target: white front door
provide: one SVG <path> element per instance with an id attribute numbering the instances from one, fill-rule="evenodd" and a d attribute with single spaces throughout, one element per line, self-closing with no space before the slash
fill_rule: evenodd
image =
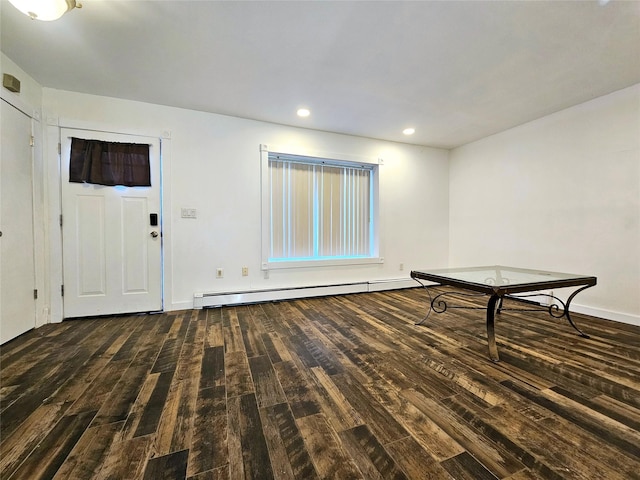
<path id="1" fill-rule="evenodd" d="M 35 306 L 34 291 L 35 285 L 34 262 L 32 152 L 31 142 L 32 129 L 31 118 L 0 99 L 1 137 L 0 170 L 0 265 L 0 345 L 35 327 Z"/>
<path id="2" fill-rule="evenodd" d="M 61 129 L 61 150 L 63 261 L 64 288 L 63 305 L 65 318 L 162 310 L 162 246 L 160 200 L 161 196 L 160 177 L 160 142 L 158 138 L 134 136 L 82 130 Z M 72 137 L 114 142 L 150 144 L 151 187 L 107 186 L 69 182 L 69 163 Z M 158 222 L 151 220 L 155 213 Z"/>

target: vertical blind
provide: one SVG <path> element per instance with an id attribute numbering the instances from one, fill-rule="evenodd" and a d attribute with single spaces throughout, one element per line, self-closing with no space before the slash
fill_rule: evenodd
<path id="1" fill-rule="evenodd" d="M 371 246 L 371 195 L 372 173 L 369 168 L 294 161 L 269 155 L 270 219 L 270 260 L 341 258 L 364 257 L 370 256 Z"/>

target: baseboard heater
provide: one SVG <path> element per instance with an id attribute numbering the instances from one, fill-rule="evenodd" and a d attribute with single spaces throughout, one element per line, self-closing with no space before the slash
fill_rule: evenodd
<path id="1" fill-rule="evenodd" d="M 236 305 L 314 297 L 379 291 L 406 288 L 417 287 L 416 282 L 409 278 L 380 280 L 359 282 L 311 286 L 294 287 L 228 292 L 198 293 L 194 294 L 194 309 L 219 307 L 229 305 Z"/>

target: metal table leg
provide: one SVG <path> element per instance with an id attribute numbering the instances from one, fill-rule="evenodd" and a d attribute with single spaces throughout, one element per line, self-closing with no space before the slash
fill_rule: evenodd
<path id="1" fill-rule="evenodd" d="M 496 310 L 496 306 L 500 300 L 500 307 L 502 298 L 496 294 L 493 294 L 488 301 L 487 310 L 487 317 L 486 322 L 489 356 L 492 361 L 497 362 L 499 361 L 499 357 L 495 339 L 494 322 Z"/>
<path id="2" fill-rule="evenodd" d="M 576 295 L 580 292 L 594 285 L 587 285 L 577 290 L 570 295 L 567 300 L 565 305 L 564 314 L 572 327 L 584 338 L 590 338 L 590 336 L 582 331 L 573 321 L 570 315 L 569 307 L 571 302 Z"/>

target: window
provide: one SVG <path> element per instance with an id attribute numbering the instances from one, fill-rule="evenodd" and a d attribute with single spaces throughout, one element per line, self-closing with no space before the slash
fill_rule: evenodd
<path id="1" fill-rule="evenodd" d="M 377 164 L 339 160 L 274 152 L 263 152 L 263 268 L 280 268 L 308 265 L 312 262 L 324 264 L 357 263 L 379 261 L 376 233 Z"/>

